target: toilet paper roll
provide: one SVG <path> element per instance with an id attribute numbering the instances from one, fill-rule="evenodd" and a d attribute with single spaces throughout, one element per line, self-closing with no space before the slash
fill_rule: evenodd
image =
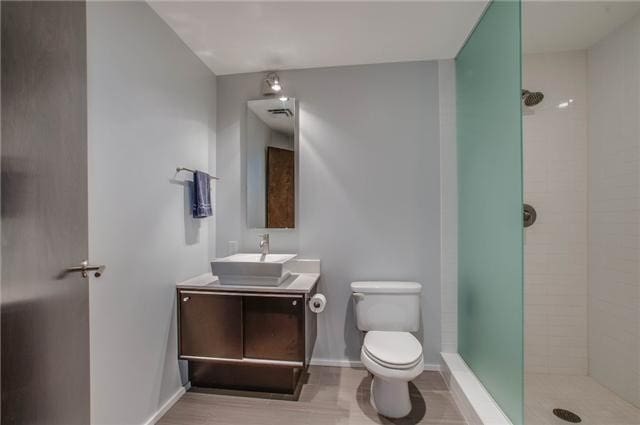
<path id="1" fill-rule="evenodd" d="M 319 313 L 323 312 L 326 306 L 327 301 L 325 296 L 321 294 L 314 294 L 310 299 L 308 303 L 310 310 L 315 313 Z"/>

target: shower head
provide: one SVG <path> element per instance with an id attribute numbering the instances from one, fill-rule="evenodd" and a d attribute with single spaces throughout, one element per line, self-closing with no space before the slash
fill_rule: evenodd
<path id="1" fill-rule="evenodd" d="M 521 93 L 522 102 L 525 106 L 530 107 L 534 106 L 543 101 L 544 95 L 542 92 L 532 92 L 523 89 Z"/>

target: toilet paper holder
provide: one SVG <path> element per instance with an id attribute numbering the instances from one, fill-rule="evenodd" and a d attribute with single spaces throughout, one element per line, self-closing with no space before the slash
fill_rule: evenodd
<path id="1" fill-rule="evenodd" d="M 315 294 L 309 299 L 308 303 L 309 309 L 313 312 L 317 314 L 323 312 L 326 307 L 326 302 L 327 304 L 326 298 L 324 295 L 320 294 Z"/>

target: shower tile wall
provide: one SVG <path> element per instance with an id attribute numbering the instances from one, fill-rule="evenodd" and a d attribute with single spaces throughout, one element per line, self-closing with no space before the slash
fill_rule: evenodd
<path id="1" fill-rule="evenodd" d="M 588 366 L 587 357 L 587 240 L 587 145 L 586 51 L 525 55 L 523 63 L 523 88 L 533 91 L 543 91 L 545 96 L 543 102 L 529 111 L 524 111 L 523 122 L 525 177 L 525 202 L 534 206 L 538 213 L 538 221 L 525 231 L 525 372 L 530 373 L 567 374 L 586 374 Z"/>
<path id="2" fill-rule="evenodd" d="M 597 381 L 640 408 L 640 169 L 640 103 L 638 99 L 640 88 L 640 18 L 639 15 L 591 48 L 588 57 L 589 92 L 590 186 L 589 315 L 589 372 Z"/>

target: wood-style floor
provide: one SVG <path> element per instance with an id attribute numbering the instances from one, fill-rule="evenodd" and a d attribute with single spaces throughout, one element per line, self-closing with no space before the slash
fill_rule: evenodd
<path id="1" fill-rule="evenodd" d="M 436 372 L 425 372 L 410 385 L 413 409 L 409 416 L 401 419 L 393 420 L 378 416 L 369 403 L 369 395 L 371 379 L 366 370 L 360 369 L 321 367 L 310 367 L 308 381 L 304 386 L 299 401 L 286 401 L 276 395 L 264 398 L 235 396 L 218 394 L 208 394 L 191 391 L 185 394 L 165 415 L 157 425 L 342 425 L 390 424 L 405 425 L 427 424 L 458 425 L 467 424 L 457 408 L 440 374 Z"/>

